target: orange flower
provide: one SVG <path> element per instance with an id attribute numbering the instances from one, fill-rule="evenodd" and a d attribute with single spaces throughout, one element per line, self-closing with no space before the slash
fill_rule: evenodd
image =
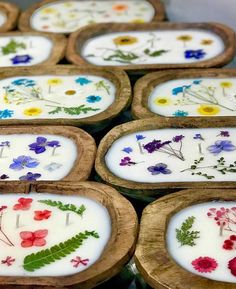
<path id="1" fill-rule="evenodd" d="M 125 11 L 128 9 L 128 6 L 124 4 L 115 4 L 117 5 L 113 5 L 112 9 L 118 12 Z"/>

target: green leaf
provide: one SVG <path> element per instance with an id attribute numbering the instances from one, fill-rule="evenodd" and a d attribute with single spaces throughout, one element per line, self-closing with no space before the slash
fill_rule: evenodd
<path id="1" fill-rule="evenodd" d="M 38 202 L 54 207 L 56 207 L 61 210 L 64 211 L 71 211 L 81 216 L 82 216 L 84 212 L 86 209 L 86 207 L 82 204 L 79 208 L 77 207 L 73 204 L 64 204 L 60 201 L 44 200 L 38 200 Z"/>
<path id="2" fill-rule="evenodd" d="M 23 268 L 27 271 L 32 272 L 54 262 L 63 258 L 77 250 L 83 243 L 83 241 L 87 239 L 89 237 L 99 238 L 99 236 L 97 232 L 93 231 L 86 231 L 83 233 L 81 232 L 73 237 L 72 238 L 53 246 L 53 247 L 28 255 L 24 258 L 23 264 Z"/>
<path id="3" fill-rule="evenodd" d="M 145 49 L 144 52 L 145 54 L 151 57 L 157 57 L 162 55 L 163 54 L 168 52 L 168 50 L 157 50 L 152 52 L 151 53 L 149 49 Z"/>
<path id="4" fill-rule="evenodd" d="M 18 42 L 12 39 L 11 39 L 9 43 L 5 46 L 4 46 L 1 48 L 3 55 L 9 55 L 7 54 L 17 53 L 17 50 L 20 49 L 26 49 L 26 45 L 22 42 Z"/>
<path id="5" fill-rule="evenodd" d="M 60 107 L 56 107 L 55 109 L 49 112 L 49 114 L 56 114 L 62 111 L 62 108 Z"/>
<path id="6" fill-rule="evenodd" d="M 87 112 L 92 111 L 96 111 L 101 110 L 97 108 L 87 107 L 85 105 L 81 105 L 77 107 L 54 107 L 56 108 L 48 113 L 51 114 L 55 114 L 60 112 L 63 111 L 67 114 L 72 115 L 80 115 L 82 113 L 86 114 Z"/>
<path id="7" fill-rule="evenodd" d="M 194 241 L 199 238 L 200 231 L 190 231 L 196 218 L 193 216 L 190 217 L 189 217 L 182 223 L 181 228 L 178 229 L 177 227 L 176 232 L 176 237 L 179 243 L 180 241 L 182 247 L 184 245 L 192 246 L 196 245 Z"/>

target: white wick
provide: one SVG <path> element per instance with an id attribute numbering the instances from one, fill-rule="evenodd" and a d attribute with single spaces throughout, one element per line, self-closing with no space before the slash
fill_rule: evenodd
<path id="1" fill-rule="evenodd" d="M 20 214 L 17 214 L 16 219 L 16 227 L 17 229 L 21 226 L 19 226 L 20 220 Z"/>
<path id="2" fill-rule="evenodd" d="M 66 216 L 66 226 L 70 225 L 69 224 L 69 221 L 70 213 L 67 213 Z"/>

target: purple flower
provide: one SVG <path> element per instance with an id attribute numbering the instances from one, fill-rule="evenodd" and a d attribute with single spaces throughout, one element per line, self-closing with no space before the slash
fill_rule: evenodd
<path id="1" fill-rule="evenodd" d="M 185 137 L 182 135 L 178 135 L 172 138 L 174 139 L 171 139 L 175 142 L 179 142 L 183 140 L 182 139 Z"/>
<path id="2" fill-rule="evenodd" d="M 197 140 L 197 139 L 205 141 L 204 140 L 204 139 L 201 134 L 197 133 L 199 134 L 194 134 L 196 135 L 192 138 L 195 139 Z"/>
<path id="3" fill-rule="evenodd" d="M 0 177 L 1 180 L 8 179 L 10 177 L 8 175 L 4 174 L 3 173 Z"/>
<path id="4" fill-rule="evenodd" d="M 151 172 L 152 175 L 165 174 L 170 174 L 172 173 L 171 170 L 167 169 L 167 165 L 163 163 L 159 163 L 154 166 L 151 166 L 146 169 L 150 172 Z"/>
<path id="5" fill-rule="evenodd" d="M 146 138 L 142 135 L 136 135 L 136 139 L 137 141 L 145 139 Z"/>
<path id="6" fill-rule="evenodd" d="M 216 136 L 229 137 L 230 137 L 230 135 L 228 131 L 220 131 L 220 134 Z"/>
<path id="7" fill-rule="evenodd" d="M 147 153 L 152 153 L 157 150 L 166 145 L 171 143 L 171 141 L 166 141 L 162 143 L 161 140 L 152 140 L 154 141 L 150 142 L 143 146 L 145 150 L 146 149 L 149 152 Z"/>
<path id="8" fill-rule="evenodd" d="M 125 157 L 122 159 L 121 160 L 119 165 L 122 166 L 129 166 L 137 164 L 136 163 L 131 161 L 131 158 L 129 157 Z"/>
<path id="9" fill-rule="evenodd" d="M 30 168 L 34 168 L 38 166 L 39 164 L 39 162 L 35 159 L 34 159 L 29 156 L 22 155 L 15 159 L 13 159 L 13 163 L 8 167 L 14 170 L 21 170 L 25 168 L 25 167 Z"/>
<path id="10" fill-rule="evenodd" d="M 212 153 L 215 155 L 216 155 L 223 151 L 229 152 L 235 150 L 236 148 L 231 142 L 232 141 L 219 140 L 217 141 L 216 141 L 214 145 L 209 146 L 207 149 Z"/>
<path id="11" fill-rule="evenodd" d="M 0 143 L 0 147 L 4 147 L 7 146 L 5 147 L 10 147 L 10 142 L 9 141 L 5 141 Z"/>
<path id="12" fill-rule="evenodd" d="M 40 175 L 42 174 L 29 172 L 25 175 L 20 177 L 19 180 L 26 181 L 35 181 L 42 176 Z"/>
<path id="13" fill-rule="evenodd" d="M 128 154 L 132 152 L 134 150 L 130 147 L 125 147 L 125 149 L 124 147 L 122 151 L 128 153 Z"/>
<path id="14" fill-rule="evenodd" d="M 205 53 L 202 49 L 197 49 L 199 50 L 187 50 L 184 52 L 185 56 L 185 58 L 189 59 L 191 58 L 200 59 L 204 58 L 205 54 L 206 56 L 206 51 Z"/>
<path id="15" fill-rule="evenodd" d="M 17 55 L 9 60 L 13 61 L 12 62 L 12 64 L 18 64 L 25 63 L 25 64 L 30 62 L 33 58 L 31 56 L 27 55 Z"/>
<path id="16" fill-rule="evenodd" d="M 46 141 L 48 140 L 44 137 L 37 137 L 36 142 L 29 145 L 30 150 L 36 151 L 34 152 L 37 154 L 38 154 L 42 153 L 46 151 L 46 147 L 48 146 L 49 147 L 60 147 L 59 141 Z"/>

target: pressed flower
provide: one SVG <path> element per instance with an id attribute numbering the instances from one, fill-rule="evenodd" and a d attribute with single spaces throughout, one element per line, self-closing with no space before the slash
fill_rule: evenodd
<path id="1" fill-rule="evenodd" d="M 0 177 L 1 180 L 4 180 L 9 178 L 9 176 L 5 174 L 2 174 Z"/>
<path id="2" fill-rule="evenodd" d="M 36 140 L 36 142 L 29 145 L 30 150 L 35 151 L 36 154 L 38 154 L 42 153 L 46 151 L 46 147 L 60 147 L 59 141 L 49 141 L 44 137 L 37 137 Z"/>
<path id="3" fill-rule="evenodd" d="M 220 131 L 220 134 L 216 136 L 229 137 L 230 137 L 229 131 Z"/>
<path id="4" fill-rule="evenodd" d="M 206 51 L 205 53 L 202 49 L 197 49 L 199 50 L 187 50 L 184 52 L 185 58 L 189 59 L 192 58 L 199 60 L 200 59 L 204 58 L 205 54 L 206 56 Z"/>
<path id="5" fill-rule="evenodd" d="M 92 81 L 87 78 L 83 77 L 80 77 L 76 79 L 75 82 L 81 85 L 81 86 L 86 85 L 92 82 Z"/>
<path id="6" fill-rule="evenodd" d="M 233 85 L 233 83 L 229 81 L 223 81 L 225 82 L 221 82 L 220 85 L 222 88 L 231 88 Z"/>
<path id="7" fill-rule="evenodd" d="M 140 134 L 138 134 L 137 133 L 136 138 L 137 141 L 145 139 L 146 137 Z"/>
<path id="8" fill-rule="evenodd" d="M 38 160 L 34 159 L 29 156 L 22 155 L 15 159 L 13 159 L 13 163 L 8 167 L 14 170 L 21 170 L 25 168 L 34 168 L 38 166 L 39 164 Z"/>
<path id="9" fill-rule="evenodd" d="M 47 81 L 48 85 L 52 86 L 56 86 L 62 84 L 63 83 L 62 79 L 58 78 L 54 78 L 50 79 Z"/>
<path id="10" fill-rule="evenodd" d="M 134 150 L 130 147 L 126 147 L 122 149 L 123 152 L 128 153 L 128 154 L 132 152 Z"/>
<path id="11" fill-rule="evenodd" d="M 74 90 L 69 90 L 65 91 L 65 94 L 68 95 L 72 95 L 76 94 L 76 91 Z"/>
<path id="12" fill-rule="evenodd" d="M 1 264 L 6 264 L 4 265 L 11 266 L 15 261 L 15 259 L 10 256 L 7 256 L 5 259 L 1 260 Z"/>
<path id="13" fill-rule="evenodd" d="M 10 142 L 9 141 L 5 141 L 0 143 L 0 147 L 8 147 L 9 149 L 10 145 Z"/>
<path id="14" fill-rule="evenodd" d="M 178 95 L 179 93 L 183 93 L 184 91 L 185 90 L 191 88 L 191 85 L 185 85 L 183 86 L 174 88 L 172 91 L 173 96 L 174 95 Z"/>
<path id="15" fill-rule="evenodd" d="M 30 87 L 35 86 L 36 82 L 33 80 L 22 78 L 18 79 L 17 79 L 13 81 L 12 80 L 12 84 L 16 86 L 21 86 Z"/>
<path id="16" fill-rule="evenodd" d="M 202 45 L 211 45 L 214 41 L 210 39 L 203 39 L 201 42 Z"/>
<path id="17" fill-rule="evenodd" d="M 127 36 L 120 36 L 113 39 L 113 42 L 117 45 L 130 45 L 134 44 L 138 42 L 138 39 L 136 37 L 125 35 Z"/>
<path id="18" fill-rule="evenodd" d="M 169 98 L 165 97 L 157 97 L 154 101 L 155 104 L 161 106 L 166 106 L 170 104 L 171 102 L 171 100 Z"/>
<path id="19" fill-rule="evenodd" d="M 212 105 L 201 105 L 197 110 L 199 114 L 209 116 L 218 114 L 220 112 L 220 108 L 218 106 Z"/>
<path id="20" fill-rule="evenodd" d="M 236 276 L 236 257 L 232 259 L 228 262 L 228 267 L 230 270 L 232 275 Z"/>
<path id="21" fill-rule="evenodd" d="M 87 266 L 87 265 L 89 261 L 89 259 L 82 259 L 81 257 L 77 256 L 76 255 L 75 259 L 71 259 L 71 263 L 73 263 L 73 267 L 78 268 L 79 265 L 81 264 L 85 266 Z"/>
<path id="22" fill-rule="evenodd" d="M 31 204 L 33 201 L 33 199 L 29 198 L 19 198 L 18 201 L 18 203 L 13 206 L 13 210 L 29 210 L 31 206 Z"/>
<path id="23" fill-rule="evenodd" d="M 180 35 L 182 36 L 178 36 L 177 39 L 178 40 L 185 42 L 190 41 L 192 40 L 192 36 L 188 35 Z"/>
<path id="24" fill-rule="evenodd" d="M 21 245 L 21 247 L 26 248 L 34 246 L 39 247 L 46 245 L 46 240 L 44 239 L 48 234 L 48 230 L 44 229 L 45 230 L 38 230 L 34 232 L 28 231 L 24 231 L 20 232 L 20 236 L 22 240 Z"/>
<path id="25" fill-rule="evenodd" d="M 92 103 L 99 102 L 102 98 L 100 96 L 91 95 L 87 97 L 86 96 L 86 100 L 88 103 Z"/>
<path id="26" fill-rule="evenodd" d="M 162 163 L 159 163 L 154 166 L 151 166 L 146 169 L 150 172 L 151 172 L 152 175 L 165 174 L 170 174 L 172 173 L 171 170 L 168 169 L 166 164 Z"/>
<path id="27" fill-rule="evenodd" d="M 175 136 L 171 139 L 175 142 L 179 142 L 183 140 L 182 139 L 185 137 L 182 135 L 178 135 L 176 136 Z"/>
<path id="28" fill-rule="evenodd" d="M 12 62 L 12 64 L 25 64 L 30 63 L 33 58 L 29 55 L 17 55 L 9 60 L 13 61 Z"/>
<path id="29" fill-rule="evenodd" d="M 193 139 L 200 140 L 204 141 L 204 139 L 201 134 L 198 133 L 194 135 L 196 136 L 193 137 Z"/>
<path id="30" fill-rule="evenodd" d="M 0 207 L 0 212 L 5 211 L 3 210 L 7 209 L 7 206 L 4 205 Z"/>
<path id="31" fill-rule="evenodd" d="M 42 174 L 29 172 L 27 174 L 20 177 L 19 180 L 26 181 L 35 181 L 42 176 L 40 175 Z"/>
<path id="32" fill-rule="evenodd" d="M 15 111 L 6 109 L 4 110 L 0 110 L 0 119 L 2 119 L 11 118 L 14 113 L 14 112 Z"/>
<path id="33" fill-rule="evenodd" d="M 176 110 L 178 111 L 175 111 L 172 115 L 176 117 L 183 117 L 188 116 L 188 112 L 186 111 L 180 110 Z"/>
<path id="34" fill-rule="evenodd" d="M 52 212 L 48 210 L 44 210 L 42 211 L 34 211 L 34 220 L 40 221 L 49 219 L 51 216 L 51 214 Z"/>
<path id="35" fill-rule="evenodd" d="M 33 107 L 25 109 L 23 113 L 25 114 L 23 115 L 30 116 L 37 116 L 41 114 L 42 113 L 42 109 L 37 107 Z"/>
<path id="36" fill-rule="evenodd" d="M 203 273 L 210 273 L 215 270 L 218 266 L 218 265 L 215 259 L 208 257 L 200 257 L 196 259 L 191 263 L 196 271 Z"/>
<path id="37" fill-rule="evenodd" d="M 201 80 L 195 80 L 194 79 L 193 84 L 198 85 L 203 81 Z"/>
<path id="38" fill-rule="evenodd" d="M 134 165 L 137 163 L 130 160 L 132 159 L 129 157 L 125 157 L 122 159 L 121 160 L 119 165 L 122 166 L 129 166 Z"/>
<path id="39" fill-rule="evenodd" d="M 126 11 L 128 8 L 128 6 L 124 4 L 115 4 L 117 5 L 113 5 L 112 8 L 113 10 L 119 12 Z"/>
<path id="40" fill-rule="evenodd" d="M 236 148 L 231 142 L 232 141 L 224 140 L 220 140 L 216 141 L 214 145 L 212 145 L 207 148 L 209 152 L 213 153 L 211 154 L 217 155 L 223 151 L 228 152 L 234 151 Z"/>

